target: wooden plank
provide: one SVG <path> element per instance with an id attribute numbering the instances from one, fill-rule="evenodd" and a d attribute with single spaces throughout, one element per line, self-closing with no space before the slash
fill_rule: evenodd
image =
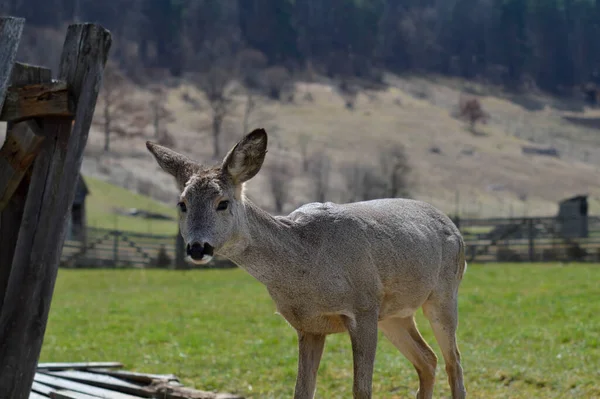
<path id="1" fill-rule="evenodd" d="M 3 306 L 0 318 L 0 393 L 13 399 L 24 399 L 28 397 L 38 360 L 44 335 L 62 247 L 66 231 L 67 213 L 73 201 L 79 172 L 106 61 L 111 42 L 110 33 L 99 25 L 91 24 L 79 24 L 69 26 L 61 59 L 59 78 L 68 84 L 76 104 L 76 118 L 71 130 L 71 121 L 57 118 L 43 120 L 44 130 L 47 134 L 33 166 L 32 176 Z"/>
<path id="2" fill-rule="evenodd" d="M 142 397 L 122 393 L 77 382 L 72 381 L 62 378 L 52 376 L 40 373 L 36 373 L 34 379 L 36 381 L 52 387 L 56 389 L 63 389 L 82 393 L 93 396 L 96 396 L 100 398 L 115 399 L 141 399 Z"/>
<path id="3" fill-rule="evenodd" d="M 183 387 L 173 386 L 167 383 L 160 383 L 162 384 L 157 384 L 152 387 L 157 398 L 172 399 L 244 399 L 244 397 L 240 395 L 228 393 L 219 393 L 204 391 Z"/>
<path id="4" fill-rule="evenodd" d="M 55 376 L 75 381 L 102 388 L 110 389 L 116 391 L 144 397 L 152 397 L 151 393 L 147 390 L 144 389 L 142 385 L 131 383 L 115 377 L 106 375 L 76 370 L 63 370 L 65 371 L 45 372 L 44 374 Z"/>
<path id="5" fill-rule="evenodd" d="M 40 130 L 39 124 L 35 121 L 31 121 L 31 123 L 14 125 L 9 123 L 4 144 L 0 150 L 0 210 L 4 209 L 7 205 L 26 172 L 32 164 L 36 156 L 40 151 L 43 137 L 35 134 L 31 129 Z M 20 85 L 32 83 L 38 84 L 51 81 L 51 70 L 47 68 L 38 67 L 20 63 L 15 63 L 13 70 L 11 81 L 13 85 Z"/>
<path id="6" fill-rule="evenodd" d="M 144 384 L 151 384 L 156 381 L 179 382 L 179 379 L 175 375 L 169 374 L 151 374 L 135 372 L 120 370 L 98 369 L 88 370 L 93 373 L 99 373 L 116 377 L 127 380 Z"/>
<path id="7" fill-rule="evenodd" d="M 109 369 L 122 368 L 123 364 L 119 362 L 77 362 L 75 363 L 39 363 L 37 367 L 38 370 L 47 371 L 75 370 L 85 370 L 97 368 L 100 369 Z"/>
<path id="8" fill-rule="evenodd" d="M 98 399 L 98 396 L 93 396 L 81 393 L 68 390 L 56 390 L 51 393 L 50 398 L 55 399 Z"/>
<path id="9" fill-rule="evenodd" d="M 33 392 L 31 392 L 29 396 L 29 399 L 46 399 L 49 397 Z"/>
<path id="10" fill-rule="evenodd" d="M 74 107 L 69 98 L 69 94 L 66 83 L 62 82 L 52 82 L 48 83 L 19 86 L 11 86 L 6 93 L 5 102 L 0 114 L 0 121 L 6 121 L 17 122 L 32 118 L 55 117 L 66 117 L 70 118 L 74 116 Z"/>
<path id="11" fill-rule="evenodd" d="M 30 129 L 31 124 L 25 123 L 16 123 L 8 122 L 7 127 L 7 134 L 0 152 L 0 309 L 2 309 L 7 286 L 22 218 L 29 185 L 29 179 L 25 179 L 26 174 L 30 171 L 30 167 L 41 146 L 42 137 L 35 135 Z M 11 83 L 15 84 L 38 83 L 51 80 L 51 72 L 48 68 L 35 67 L 15 62 L 12 72 Z M 36 125 L 37 121 L 31 121 Z"/>
<path id="12" fill-rule="evenodd" d="M 37 382 L 33 381 L 31 391 L 34 392 L 44 395 L 44 396 L 49 397 L 50 393 L 55 389 L 47 385 Z"/>
<path id="13" fill-rule="evenodd" d="M 0 109 L 3 107 L 5 95 L 10 83 L 11 75 L 24 25 L 26 21 L 22 18 L 6 17 L 0 17 Z"/>

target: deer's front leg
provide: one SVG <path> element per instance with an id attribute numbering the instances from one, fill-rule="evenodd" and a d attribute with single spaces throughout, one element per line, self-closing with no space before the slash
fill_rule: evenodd
<path id="1" fill-rule="evenodd" d="M 315 394 L 317 374 L 324 346 L 326 335 L 309 334 L 298 331 L 299 353 L 297 379 L 295 389 L 294 399 L 313 399 Z"/>
<path id="2" fill-rule="evenodd" d="M 354 374 L 353 395 L 354 399 L 371 399 L 372 393 L 372 381 L 377 342 L 378 334 L 378 314 L 376 312 L 356 316 L 355 320 L 348 319 L 347 326 L 351 340 L 353 354 Z"/>

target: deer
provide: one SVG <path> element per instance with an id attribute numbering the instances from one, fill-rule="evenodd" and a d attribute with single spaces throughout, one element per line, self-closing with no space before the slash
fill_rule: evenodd
<path id="1" fill-rule="evenodd" d="M 438 358 L 419 332 L 413 316 L 420 307 L 431 326 L 442 353 L 453 399 L 466 398 L 460 352 L 457 341 L 459 286 L 467 267 L 463 237 L 451 219 L 432 205 L 414 199 L 388 198 L 341 204 L 327 203 L 309 203 L 301 206 L 286 216 L 273 216 L 250 200 L 245 193 L 245 184 L 259 172 L 266 157 L 268 138 L 265 129 L 257 128 L 240 139 L 217 165 L 205 166 L 174 150 L 149 141 L 145 144 L 162 170 L 174 177 L 181 195 L 177 203 L 180 232 L 184 240 L 188 260 L 202 266 L 218 255 L 229 259 L 265 286 L 278 312 L 297 333 L 298 359 L 294 399 L 313 399 L 316 392 L 317 374 L 327 335 L 349 333 L 353 359 L 353 399 L 368 399 L 372 398 L 372 378 L 379 330 L 414 366 L 419 377 L 418 399 L 432 398 Z"/>

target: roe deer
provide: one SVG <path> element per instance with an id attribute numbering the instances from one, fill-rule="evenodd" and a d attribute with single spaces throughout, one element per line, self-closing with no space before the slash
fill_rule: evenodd
<path id="1" fill-rule="evenodd" d="M 327 334 L 349 332 L 354 366 L 353 395 L 355 399 L 371 398 L 373 370 L 379 329 L 415 366 L 419 379 L 417 398 L 432 398 L 438 358 L 421 336 L 414 321 L 414 313 L 421 307 L 431 326 L 442 351 L 453 399 L 466 397 L 456 335 L 458 320 L 457 295 L 466 266 L 463 239 L 455 224 L 444 214 L 427 203 L 405 199 L 384 199 L 344 204 L 314 203 L 304 205 L 287 216 L 273 217 L 244 196 L 244 183 L 259 173 L 267 151 L 267 135 L 265 129 L 257 129 L 248 134 L 233 147 L 219 166 L 205 167 L 170 149 L 147 141 L 147 146 L 162 169 L 174 176 L 181 191 L 179 206 L 181 233 L 187 245 L 187 256 L 197 264 L 208 263 L 215 253 L 227 257 L 265 285 L 280 314 L 297 330 L 299 346 L 298 370 L 294 399 L 312 399 L 316 390 L 317 373 Z"/>

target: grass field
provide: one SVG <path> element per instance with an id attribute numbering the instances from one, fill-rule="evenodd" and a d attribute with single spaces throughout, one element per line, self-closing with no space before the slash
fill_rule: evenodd
<path id="1" fill-rule="evenodd" d="M 296 370 L 296 334 L 280 316 L 274 314 L 275 309 L 265 289 L 242 270 L 196 271 L 140 271 L 120 270 L 85 271 L 60 269 L 41 361 L 76 361 L 115 360 L 123 362 L 128 369 L 154 373 L 173 373 L 200 389 L 240 392 L 252 398 L 288 398 L 292 396 Z M 461 288 L 459 342 L 463 357 L 466 385 L 470 398 L 600 398 L 600 269 L 598 265 L 557 265 L 470 265 Z M 417 375 L 406 359 L 382 336 L 378 348 L 374 379 L 374 398 L 411 398 L 417 387 Z M 349 338 L 345 334 L 328 337 L 319 375 L 317 398 L 351 398 L 352 364 Z M 419 311 L 418 323 L 424 336 L 440 357 L 435 397 L 450 397 L 441 355 L 428 324 Z"/>
<path id="2" fill-rule="evenodd" d="M 152 234 L 177 234 L 177 223 L 169 220 L 154 220 L 117 214 L 115 209 L 127 210 L 132 208 L 159 213 L 175 218 L 177 215 L 175 206 L 169 207 L 148 197 L 136 194 L 128 190 L 91 177 L 83 176 L 90 192 L 87 198 L 87 222 L 89 227 L 124 230 Z"/>

